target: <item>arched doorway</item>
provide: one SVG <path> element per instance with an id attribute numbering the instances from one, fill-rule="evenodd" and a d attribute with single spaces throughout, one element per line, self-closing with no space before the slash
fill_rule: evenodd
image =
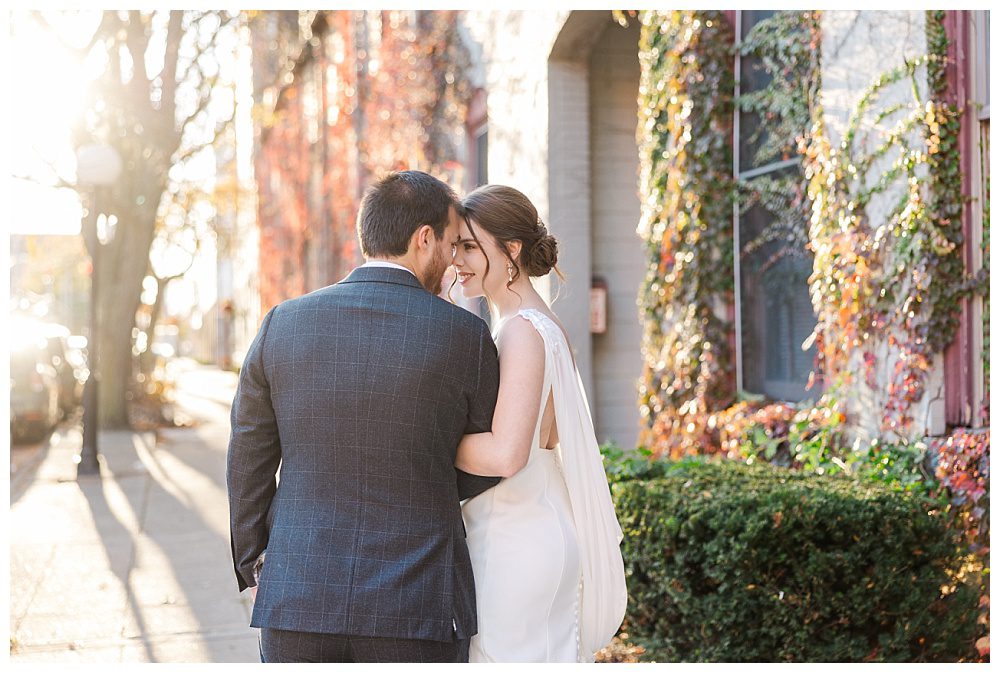
<path id="1" fill-rule="evenodd" d="M 639 216 L 638 185 L 638 155 L 635 142 L 639 74 L 638 51 L 639 26 L 634 22 L 626 29 L 613 22 L 610 12 L 575 11 L 569 15 L 552 49 L 549 64 L 549 148 L 550 214 L 552 229 L 561 242 L 560 264 L 569 278 L 555 305 L 574 343 L 578 364 L 589 397 L 599 441 L 613 440 L 626 448 L 634 447 L 638 431 L 636 383 L 641 373 L 641 326 L 635 299 L 647 265 L 641 242 L 635 231 Z M 607 288 L 605 304 L 606 329 L 602 334 L 591 331 L 591 283 L 600 279 Z"/>

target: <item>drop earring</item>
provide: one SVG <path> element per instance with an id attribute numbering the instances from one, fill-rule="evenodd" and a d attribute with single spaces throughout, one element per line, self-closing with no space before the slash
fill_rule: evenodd
<path id="1" fill-rule="evenodd" d="M 509 283 L 513 283 L 513 265 L 509 263 L 508 263 L 507 267 L 508 273 L 508 277 Z"/>

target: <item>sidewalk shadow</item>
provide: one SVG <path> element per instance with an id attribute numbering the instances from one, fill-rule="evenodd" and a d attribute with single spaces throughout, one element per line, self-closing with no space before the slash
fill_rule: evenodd
<path id="1" fill-rule="evenodd" d="M 211 465 L 193 465 L 197 477 L 182 482 L 172 477 L 156 455 L 158 448 L 144 443 L 142 435 L 134 435 L 134 441 L 117 448 L 114 456 L 107 454 L 108 479 L 129 477 L 139 470 L 146 472 L 147 486 L 143 489 L 123 489 L 123 493 L 140 527 L 134 542 L 134 552 L 126 574 L 121 578 L 128 594 L 129 607 L 135 619 L 134 633 L 126 623 L 126 638 L 141 642 L 149 661 L 157 661 L 156 646 L 152 639 L 182 632 L 208 635 L 226 626 L 246 628 L 246 635 L 252 635 L 239 595 L 232 590 L 233 601 L 219 600 L 220 588 L 235 589 L 228 562 L 228 538 L 221 535 L 212 524 L 203 517 L 196 504 L 212 494 L 199 493 L 206 478 L 211 486 L 225 491 L 224 483 L 219 487 L 219 471 Z M 149 582 L 154 573 L 157 552 L 166 562 L 163 590 L 177 588 L 183 595 L 183 599 L 158 603 L 149 597 L 160 589 L 148 585 L 138 586 L 137 581 Z M 107 502 L 100 497 L 87 495 L 95 520 L 100 516 L 115 518 Z M 212 643 L 204 641 L 206 656 L 219 657 Z M 204 442 L 195 435 L 190 443 L 196 447 Z M 102 536 L 110 550 L 111 537 Z M 175 431 L 196 434 L 196 429 Z M 232 627 L 228 635 L 234 636 Z M 220 585 L 227 578 L 228 584 Z"/>
<path id="2" fill-rule="evenodd" d="M 137 622 L 142 623 L 143 615 L 130 584 L 130 575 L 134 561 L 137 542 L 136 535 L 123 524 L 111 507 L 106 497 L 104 487 L 106 476 L 81 477 L 77 483 L 88 504 L 94 523 L 105 549 L 109 567 L 123 588 L 126 596 L 126 608 L 133 615 Z M 124 539 L 130 542 L 131 553 L 127 563 L 121 564 L 112 551 Z M 147 656 L 152 662 L 153 653 L 148 643 L 144 643 Z M 113 634 L 113 638 L 120 638 L 122 626 L 117 633 Z"/>
<path id="3" fill-rule="evenodd" d="M 80 413 L 78 412 L 63 420 L 53 430 L 48 433 L 37 449 L 37 454 L 33 456 L 15 472 L 11 475 L 10 492 L 10 505 L 17 503 L 35 481 L 40 469 L 49 457 L 53 449 L 58 450 L 68 445 L 78 445 L 82 434 Z M 17 450 L 25 450 L 25 447 L 16 447 L 12 444 L 10 448 L 11 453 Z"/>

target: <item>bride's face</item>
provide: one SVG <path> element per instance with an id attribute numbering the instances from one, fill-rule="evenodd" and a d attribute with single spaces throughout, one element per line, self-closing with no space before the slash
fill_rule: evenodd
<path id="1" fill-rule="evenodd" d="M 468 223 L 462 221 L 453 261 L 463 293 L 466 298 L 473 298 L 482 296 L 493 297 L 506 286 L 508 260 L 498 246 L 497 240 L 471 219 L 471 226 L 475 228 L 475 239 Z M 487 260 L 490 269 L 487 273 Z"/>

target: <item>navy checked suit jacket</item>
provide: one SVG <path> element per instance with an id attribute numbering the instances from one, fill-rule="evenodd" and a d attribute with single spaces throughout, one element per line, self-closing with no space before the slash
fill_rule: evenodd
<path id="1" fill-rule="evenodd" d="M 239 590 L 256 585 L 252 568 L 260 553 L 267 551 L 250 625 L 293 631 L 448 641 L 477 633 L 474 581 L 459 502 L 496 484 L 500 479 L 469 476 L 453 467 L 462 434 L 490 431 L 500 381 L 496 347 L 484 320 L 427 292 L 412 274 L 396 268 L 358 267 L 342 282 L 280 304 L 268 312 L 244 362 L 231 415 L 232 430 L 227 462 L 232 551 Z"/>

